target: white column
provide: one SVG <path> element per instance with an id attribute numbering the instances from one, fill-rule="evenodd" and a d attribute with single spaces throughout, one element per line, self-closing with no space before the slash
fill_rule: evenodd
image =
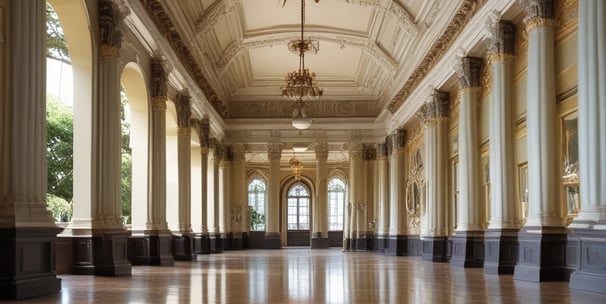
<path id="1" fill-rule="evenodd" d="M 1 72 L 11 78 L 0 77 L 3 81 L 0 85 L 3 96 L 0 105 L 0 228 L 37 227 L 55 228 L 53 216 L 46 209 L 47 175 L 46 150 L 45 101 L 45 38 L 44 22 L 45 18 L 45 1 L 37 0 L 35 1 L 13 1 L 9 3 L 10 10 L 4 17 L 10 17 L 10 27 L 6 29 L 7 34 L 0 44 L 3 49 L 0 54 L 7 55 L 1 59 L 6 66 Z M 1 275 L 13 276 L 5 270 L 0 271 Z M 6 250 L 7 258 L 10 253 Z M 0 282 L 0 286 L 6 285 Z"/>
<path id="2" fill-rule="evenodd" d="M 205 118 L 206 119 L 196 120 L 194 125 L 198 134 L 200 145 L 200 171 L 201 175 L 200 192 L 201 201 L 200 202 L 200 211 L 201 233 L 203 235 L 208 235 L 208 208 L 209 210 L 208 201 L 208 186 L 209 182 L 208 173 L 208 164 L 210 140 L 209 138 L 210 124 L 209 120 Z"/>
<path id="3" fill-rule="evenodd" d="M 449 236 L 451 226 L 449 201 L 448 196 L 448 140 L 447 136 L 448 132 L 448 94 L 440 91 L 435 91 L 431 101 L 424 104 L 421 109 L 424 127 L 424 144 L 425 155 L 424 172 L 426 187 L 425 193 L 426 200 L 422 210 L 421 227 L 421 237 L 445 237 Z"/>
<path id="4" fill-rule="evenodd" d="M 220 175 L 221 149 L 220 142 L 219 144 L 216 140 L 211 149 L 212 157 L 209 168 L 209 183 L 212 187 L 212 191 L 209 191 L 209 202 L 212 202 L 212 205 L 209 211 L 209 230 L 213 233 L 218 237 L 220 233 L 220 227 L 219 229 L 221 215 L 220 200 Z"/>
<path id="5" fill-rule="evenodd" d="M 459 197 L 457 209 L 456 230 L 461 232 L 466 231 L 483 231 L 486 227 L 486 208 L 480 194 L 480 145 L 477 113 L 478 109 L 480 86 L 480 70 L 482 66 L 482 59 L 473 57 L 464 57 L 455 69 L 459 79 L 460 87 L 459 94 L 460 98 L 459 113 L 459 125 L 458 142 L 459 164 L 458 176 L 459 186 Z"/>
<path id="6" fill-rule="evenodd" d="M 232 217 L 232 230 L 234 233 L 234 237 L 241 237 L 241 233 L 247 230 L 246 219 L 248 207 L 245 162 L 245 148 L 244 144 L 238 143 L 232 145 L 232 158 L 231 175 L 232 181 L 230 191 L 232 193 L 231 200 L 233 204 L 231 213 Z"/>
<path id="7" fill-rule="evenodd" d="M 268 206 L 266 210 L 266 238 L 275 238 L 279 237 L 280 231 L 280 192 L 280 161 L 282 149 L 282 144 L 272 143 L 268 145 L 269 172 L 268 189 L 267 196 L 268 194 Z"/>
<path id="8" fill-rule="evenodd" d="M 489 122 L 489 134 L 490 142 L 489 149 L 491 206 L 490 210 L 491 215 L 489 229 L 518 229 L 521 225 L 521 210 L 516 197 L 514 147 L 514 127 L 512 109 L 512 63 L 514 59 L 514 45 L 515 27 L 511 22 L 499 21 L 493 25 L 492 36 L 489 41 L 489 58 L 492 68 L 492 89 Z"/>
<path id="9" fill-rule="evenodd" d="M 232 210 L 231 197 L 231 160 L 229 147 L 225 146 L 222 146 L 221 160 L 219 165 L 220 169 L 219 187 L 220 211 L 220 221 L 219 226 L 221 235 L 225 236 L 229 233 L 233 232 L 231 226 L 231 214 Z"/>
<path id="10" fill-rule="evenodd" d="M 363 175 L 364 173 L 362 168 L 363 162 L 364 145 L 360 143 L 351 143 L 349 148 L 350 168 L 349 172 L 350 176 L 349 198 L 352 205 L 350 218 L 351 226 L 350 233 L 351 239 L 358 239 L 364 237 L 365 227 L 363 218 L 365 210 L 365 203 L 364 192 Z"/>
<path id="11" fill-rule="evenodd" d="M 558 130 L 556 110 L 555 82 L 554 31 L 553 26 L 555 21 L 552 16 L 543 16 L 545 12 L 535 7 L 537 0 L 525 0 L 528 16 L 525 21 L 528 38 L 527 107 L 528 168 L 529 188 L 529 214 L 525 227 L 535 227 L 539 226 L 560 227 L 565 226 L 565 210 L 560 202 L 561 178 L 557 141 L 559 132 L 553 130 Z"/>
<path id="12" fill-rule="evenodd" d="M 174 101 L 177 112 L 177 116 L 178 132 L 177 130 L 178 142 L 178 198 L 179 232 L 182 234 L 188 234 L 192 233 L 191 218 L 191 133 L 190 122 L 191 116 L 190 97 L 187 91 L 183 91 L 178 93 Z"/>
<path id="13" fill-rule="evenodd" d="M 101 26 L 105 26 L 106 31 L 102 33 L 102 42 L 99 50 L 97 98 L 93 99 L 93 112 L 92 123 L 93 127 L 92 172 L 92 202 L 93 228 L 106 229 L 123 229 L 121 214 L 121 158 L 120 147 L 121 143 L 120 102 L 120 85 L 119 54 L 122 35 L 117 29 L 117 25 L 122 21 L 112 18 L 100 20 Z M 107 17 L 113 14 L 117 9 L 110 1 L 100 2 L 99 8 L 100 13 Z"/>
<path id="14" fill-rule="evenodd" d="M 388 155 L 387 153 L 388 149 L 385 143 L 377 144 L 378 172 L 378 177 L 377 181 L 378 185 L 378 202 L 379 206 L 378 217 L 378 227 L 377 232 L 378 236 L 387 236 L 389 233 L 390 218 L 389 220 L 390 209 L 389 182 L 388 184 L 389 176 L 389 169 L 387 159 Z"/>
<path id="15" fill-rule="evenodd" d="M 323 142 L 315 143 L 316 167 L 316 192 L 317 194 L 313 211 L 313 227 L 312 238 L 328 238 L 328 173 L 327 169 L 328 147 L 327 143 Z"/>
<path id="16" fill-rule="evenodd" d="M 579 0 L 578 59 L 578 114 L 580 193 L 580 212 L 571 227 L 580 228 L 592 227 L 596 222 L 606 222 L 606 131 L 606 79 L 606 62 L 603 58 L 606 44 L 606 23 L 604 17 L 606 6 L 604 2 L 599 0 Z M 606 229 L 606 224 L 597 224 L 594 228 Z"/>
<path id="17" fill-rule="evenodd" d="M 151 66 L 152 80 L 151 90 L 152 102 L 150 145 L 150 157 L 149 200 L 147 226 L 147 230 L 160 231 L 168 229 L 166 218 L 166 113 L 167 91 L 167 77 L 163 67 L 161 59 L 153 58 Z"/>
<path id="18" fill-rule="evenodd" d="M 405 194 L 406 188 L 405 183 L 406 179 L 405 168 L 405 145 L 406 131 L 403 129 L 398 129 L 395 134 L 389 135 L 391 148 L 387 150 L 391 152 L 389 165 L 390 213 L 390 221 L 389 236 L 395 236 L 408 234 L 408 217 L 406 214 L 406 209 Z"/>

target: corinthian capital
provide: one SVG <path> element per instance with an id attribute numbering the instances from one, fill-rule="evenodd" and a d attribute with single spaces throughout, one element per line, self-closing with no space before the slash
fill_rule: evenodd
<path id="1" fill-rule="evenodd" d="M 512 22 L 503 20 L 491 20 L 489 25 L 490 31 L 489 37 L 485 40 L 490 54 L 501 54 L 514 55 L 514 48 L 516 29 L 515 25 Z"/>
<path id="2" fill-rule="evenodd" d="M 270 161 L 273 160 L 280 160 L 281 158 L 282 148 L 282 144 L 276 143 L 272 143 L 268 144 L 268 157 Z"/>
<path id="3" fill-rule="evenodd" d="M 190 126 L 191 114 L 190 97 L 187 89 L 179 92 L 175 97 L 174 102 L 176 107 L 177 117 L 177 123 L 179 128 L 186 128 Z"/>
<path id="4" fill-rule="evenodd" d="M 193 119 L 192 123 L 196 130 L 198 134 L 201 149 L 202 148 L 206 148 L 208 149 L 210 145 L 209 132 L 210 134 L 210 124 L 209 119 L 205 118 L 203 119 Z"/>
<path id="5" fill-rule="evenodd" d="M 480 87 L 480 78 L 482 65 L 483 63 L 481 58 L 473 57 L 462 57 L 460 64 L 456 64 L 455 71 L 461 88 L 465 88 Z"/>
<path id="6" fill-rule="evenodd" d="M 98 3 L 98 12 L 99 32 L 101 45 L 113 49 L 119 49 L 121 46 L 122 35 L 121 28 L 122 16 L 117 6 L 113 1 L 107 0 L 100 0 Z"/>
<path id="7" fill-rule="evenodd" d="M 152 98 L 157 97 L 167 96 L 168 87 L 167 78 L 166 72 L 165 72 L 162 59 L 158 57 L 154 57 L 151 61 L 151 94 Z"/>

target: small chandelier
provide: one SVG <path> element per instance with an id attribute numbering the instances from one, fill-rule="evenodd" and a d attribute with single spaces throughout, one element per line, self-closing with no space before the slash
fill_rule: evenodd
<path id="1" fill-rule="evenodd" d="M 301 162 L 297 159 L 293 151 L 293 156 L 289 162 L 290 166 L 290 167 L 292 170 L 295 180 L 298 181 L 302 178 L 301 177 L 303 166 Z"/>
<path id="2" fill-rule="evenodd" d="M 291 52 L 299 54 L 299 66 L 298 70 L 288 73 L 285 79 L 286 85 L 281 88 L 283 98 L 294 100 L 294 108 L 292 118 L 292 123 L 295 128 L 300 129 L 306 129 L 310 127 L 312 120 L 308 118 L 305 113 L 305 107 L 310 100 L 316 100 L 323 95 L 323 89 L 319 88 L 316 79 L 316 74 L 305 67 L 305 61 L 304 57 L 306 52 L 317 54 L 319 47 L 319 42 L 309 39 L 304 39 L 305 7 L 305 0 L 301 0 L 301 38 L 293 40 L 288 43 L 288 47 Z M 316 4 L 320 0 L 315 0 Z"/>

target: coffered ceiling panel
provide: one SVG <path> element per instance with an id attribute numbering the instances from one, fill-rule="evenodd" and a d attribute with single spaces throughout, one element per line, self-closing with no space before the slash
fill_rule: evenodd
<path id="1" fill-rule="evenodd" d="M 318 2 L 306 0 L 305 37 L 319 41 L 320 48 L 318 54 L 305 54 L 305 66 L 317 74 L 318 84 L 326 93 L 308 112 L 319 118 L 341 115 L 345 118 L 367 117 L 387 111 L 387 107 L 428 53 L 433 44 L 444 32 L 463 0 L 322 0 Z M 182 38 L 227 111 L 223 115 L 236 125 L 238 118 L 250 119 L 249 107 L 259 109 L 255 117 L 271 119 L 289 118 L 291 104 L 282 99 L 280 88 L 287 73 L 298 68 L 298 56 L 287 49 L 288 42 L 300 36 L 300 0 L 281 0 L 172 0 L 161 2 L 176 31 Z"/>

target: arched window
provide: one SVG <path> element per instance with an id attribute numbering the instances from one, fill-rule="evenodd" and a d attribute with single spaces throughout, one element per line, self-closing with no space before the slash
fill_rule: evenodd
<path id="1" fill-rule="evenodd" d="M 339 231 L 343 230 L 344 213 L 345 195 L 346 191 L 345 184 L 343 180 L 339 178 L 334 178 L 329 181 L 328 186 L 328 205 L 329 209 L 328 211 L 329 231 Z"/>
<path id="2" fill-rule="evenodd" d="M 256 231 L 261 231 L 265 230 L 265 214 L 266 192 L 266 184 L 263 180 L 259 179 L 253 179 L 248 186 L 248 203 L 251 215 L 251 230 Z"/>
<path id="3" fill-rule="evenodd" d="M 310 230 L 310 209 L 309 211 L 310 203 L 310 196 L 308 191 L 301 183 L 295 183 L 290 189 L 288 193 L 288 230 Z"/>

